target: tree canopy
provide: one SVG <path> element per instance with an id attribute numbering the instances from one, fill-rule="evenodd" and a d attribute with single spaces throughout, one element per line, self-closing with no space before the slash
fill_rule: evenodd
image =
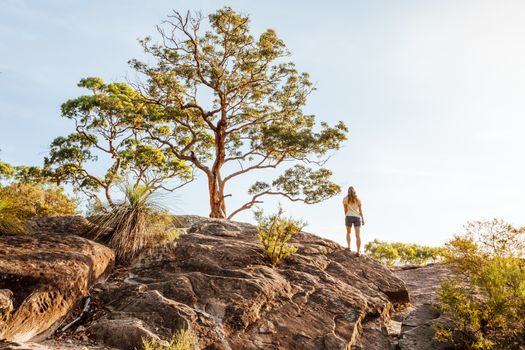
<path id="1" fill-rule="evenodd" d="M 156 60 L 153 66 L 133 59 L 130 65 L 146 77 L 136 86 L 149 104 L 154 104 L 156 113 L 146 115 L 140 126 L 159 147 L 168 149 L 178 158 L 190 162 L 207 176 L 211 217 L 230 217 L 261 202 L 261 197 L 268 195 L 283 195 L 292 200 L 316 203 L 338 193 L 340 188 L 329 180 L 331 173 L 328 169 L 310 169 L 305 164 L 323 165 L 330 151 L 338 149 L 346 138 L 347 127 L 341 122 L 332 127 L 326 123 L 316 124 L 315 116 L 302 113 L 308 96 L 314 89 L 307 73 L 299 72 L 293 63 L 285 60 L 291 54 L 273 29 L 266 30 L 256 38 L 250 34 L 249 18 L 226 7 L 208 16 L 208 30 L 203 31 L 204 21 L 200 14 L 182 14 L 175 11 L 157 28 L 162 40 L 159 44 L 152 43 L 151 37 L 141 40 L 145 52 Z M 244 205 L 228 214 L 225 199 L 228 195 L 224 189 L 235 178 L 260 169 L 276 168 L 287 163 L 292 164 L 282 176 L 269 183 L 257 182 L 248 191 L 252 197 Z"/>
<path id="2" fill-rule="evenodd" d="M 62 115 L 75 122 L 75 131 L 66 137 L 58 137 L 51 144 L 49 157 L 45 159 L 45 169 L 52 173 L 57 182 L 71 182 L 77 190 L 81 191 L 92 199 L 101 200 L 98 196 L 101 191 L 110 206 L 114 206 L 113 191 L 114 186 L 126 181 L 133 187 L 145 187 L 152 192 L 160 189 L 171 191 L 192 180 L 190 167 L 184 161 L 174 157 L 172 152 L 162 150 L 144 142 L 143 130 L 135 127 L 147 110 L 137 92 L 127 84 L 119 83 L 106 84 L 99 78 L 87 78 L 80 81 L 79 86 L 90 90 L 91 94 L 67 101 L 62 106 Z M 102 156 L 110 160 L 105 173 L 101 174 L 90 168 L 88 164 L 98 162 Z M 167 180 L 180 180 L 168 184 Z"/>
<path id="3" fill-rule="evenodd" d="M 200 14 L 173 12 L 158 28 L 160 43 L 153 43 L 150 37 L 140 41 L 152 64 L 131 59 L 130 64 L 141 76 L 135 83 L 105 83 L 99 78 L 82 79 L 79 86 L 89 89 L 93 93 L 65 102 L 62 107 L 62 115 L 75 121 L 75 133 L 55 139 L 45 166 L 60 181 L 68 181 L 93 198 L 100 193 L 112 204 L 111 188 L 124 178 L 131 178 L 138 184 L 156 189 L 171 190 L 189 181 L 193 170 L 204 174 L 208 181 L 210 217 L 229 218 L 262 202 L 264 196 L 281 195 L 293 201 L 316 203 L 339 193 L 340 187 L 330 181 L 331 172 L 321 167 L 334 150 L 339 149 L 346 136 L 347 128 L 341 121 L 333 127 L 324 122 L 316 123 L 316 116 L 302 112 L 308 96 L 314 89 L 307 73 L 298 71 L 293 63 L 286 60 L 290 54 L 282 40 L 270 28 L 255 38 L 250 33 L 249 18 L 226 7 L 208 16 L 207 30 L 203 29 L 205 22 Z M 258 170 L 280 167 L 289 164 L 282 175 L 269 182 L 258 181 L 247 190 L 250 196 L 245 203 L 231 211 L 226 210 L 227 186 L 236 178 Z M 104 175 L 96 175 L 87 165 L 98 160 L 102 154 L 112 162 Z M 174 178 L 180 181 L 174 186 L 166 186 Z"/>

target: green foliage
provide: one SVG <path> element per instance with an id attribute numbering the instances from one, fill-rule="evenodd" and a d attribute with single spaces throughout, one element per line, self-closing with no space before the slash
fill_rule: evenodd
<path id="1" fill-rule="evenodd" d="M 173 337 L 169 342 L 161 342 L 154 338 L 143 338 L 142 340 L 143 350 L 195 350 L 195 341 L 193 336 L 189 330 L 179 330 Z"/>
<path id="2" fill-rule="evenodd" d="M 45 216 L 70 215 L 75 213 L 77 204 L 76 201 L 65 195 L 62 189 L 55 186 L 27 183 L 13 183 L 4 187 L 0 187 L 0 233 L 21 233 L 25 232 L 27 228 L 25 223 L 29 219 L 36 216 Z"/>
<path id="3" fill-rule="evenodd" d="M 39 167 L 35 166 L 13 166 L 7 163 L 0 161 L 0 181 L 8 184 L 17 182 L 18 183 L 27 183 L 42 184 L 49 183 L 51 179 L 50 178 L 48 173 L 43 169 Z"/>
<path id="4" fill-rule="evenodd" d="M 456 276 L 444 282 L 438 292 L 441 310 L 452 320 L 454 327 L 441 326 L 437 328 L 437 337 L 450 341 L 459 349 L 491 349 L 496 343 L 499 349 L 517 349 L 525 346 L 525 264 L 523 247 L 525 228 L 518 229 L 500 220 L 472 222 L 466 225 L 466 234 L 456 237 L 446 244 L 446 261 L 453 269 Z"/>
<path id="5" fill-rule="evenodd" d="M 300 162 L 322 165 L 333 150 L 337 150 L 346 139 L 347 128 L 341 121 L 332 127 L 325 123 L 317 124 L 315 116 L 302 113 L 309 95 L 314 89 L 307 73 L 299 72 L 293 63 L 285 60 L 290 55 L 284 43 L 270 28 L 257 37 L 250 34 L 249 18 L 225 7 L 208 16 L 209 30 L 203 33 L 203 18 L 199 15 L 173 13 L 159 29 L 161 44 L 154 44 L 149 37 L 141 41 L 144 49 L 156 63 L 152 66 L 133 59 L 130 65 L 144 76 L 141 85 L 145 103 L 152 110 L 138 122 L 157 148 L 173 152 L 176 157 L 190 162 L 207 176 L 212 217 L 231 217 L 260 203 L 264 195 L 283 195 L 292 200 L 315 203 L 337 194 L 340 188 L 329 181 L 331 173 L 324 169 L 314 171 L 302 166 L 290 169 L 260 191 L 261 184 L 256 184 L 250 191 L 251 199 L 229 214 L 225 202 L 227 184 L 235 178 L 256 170 L 277 168 L 288 162 Z"/>
<path id="6" fill-rule="evenodd" d="M 415 244 L 409 244 L 397 242 L 392 243 L 388 242 L 384 242 L 376 239 L 365 244 L 365 251 L 367 255 L 384 263 L 390 266 L 397 264 L 416 264 L 421 265 L 439 261 L 443 259 L 443 248 L 437 247 L 422 246 Z"/>
<path id="7" fill-rule="evenodd" d="M 148 107 L 144 102 L 144 97 L 129 85 L 121 83 L 106 84 L 99 78 L 87 78 L 80 81 L 79 86 L 90 90 L 91 94 L 67 101 L 62 106 L 62 116 L 75 121 L 75 131 L 68 136 L 56 138 L 51 144 L 49 157 L 45 159 L 45 170 L 58 182 L 71 183 L 75 189 L 84 193 L 93 201 L 100 201 L 100 193 L 111 207 L 114 203 L 112 196 L 115 186 L 125 181 L 133 182 L 137 186 L 145 186 L 151 189 L 172 191 L 182 184 L 171 181 L 167 186 L 168 180 L 178 179 L 184 184 L 192 179 L 192 175 L 189 166 L 166 149 L 160 149 L 148 143 L 145 132 L 137 127 L 145 115 L 154 113 L 154 107 Z M 109 164 L 102 174 L 90 170 L 90 164 L 95 162 Z"/>
<path id="8" fill-rule="evenodd" d="M 160 244 L 172 242 L 178 238 L 178 233 L 174 225 L 174 219 L 165 209 L 161 207 L 155 197 L 153 189 L 144 186 L 128 185 L 124 188 L 125 197 L 123 201 L 119 202 L 108 208 L 103 208 L 103 212 L 93 218 L 96 227 L 93 232 L 96 238 L 106 241 L 115 252 L 117 261 L 124 263 L 128 262 L 137 256 L 144 250 L 153 248 Z"/>
<path id="9" fill-rule="evenodd" d="M 305 224 L 303 222 L 283 217 L 283 209 L 279 208 L 278 213 L 267 216 L 264 216 L 262 210 L 261 210 L 255 212 L 255 217 L 258 223 L 258 238 L 265 253 L 270 260 L 273 266 L 279 265 L 282 260 L 296 252 L 297 248 L 295 246 L 288 244 L 289 241 L 293 236 L 301 231 Z"/>
<path id="10" fill-rule="evenodd" d="M 0 234 L 13 234 L 24 233 L 27 228 L 25 222 L 27 218 L 25 212 L 21 210 L 17 206 L 13 204 L 11 200 L 6 198 L 0 198 Z"/>
<path id="11" fill-rule="evenodd" d="M 15 170 L 14 169 L 10 164 L 0 161 L 0 180 L 4 179 L 8 179 L 11 178 L 14 174 Z"/>

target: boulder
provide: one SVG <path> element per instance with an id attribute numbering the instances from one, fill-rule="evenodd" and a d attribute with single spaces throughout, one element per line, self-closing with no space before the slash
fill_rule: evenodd
<path id="1" fill-rule="evenodd" d="M 19 342 L 42 339 L 53 331 L 81 298 L 87 295 L 91 285 L 102 276 L 115 259 L 112 250 L 94 242 L 76 236 L 48 233 L 26 235 L 5 235 L 0 237 L 0 340 Z"/>
<path id="2" fill-rule="evenodd" d="M 97 301 L 109 311 L 90 324 L 87 330 L 92 339 L 122 349 L 140 348 L 140 339 L 147 336 L 168 341 L 177 330 L 189 329 L 196 338 L 199 349 L 342 349 L 381 349 L 390 345 L 387 328 L 394 305 L 409 303 L 408 292 L 403 282 L 382 265 L 365 256 L 359 257 L 335 243 L 308 233 L 299 233 L 292 242 L 299 250 L 278 267 L 272 268 L 257 242 L 257 229 L 253 225 L 216 219 L 192 217 L 180 221 L 184 233 L 172 247 L 141 257 L 128 268 L 120 270 L 105 282 L 97 285 Z"/>
<path id="3" fill-rule="evenodd" d="M 39 234 L 46 233 L 68 235 L 85 236 L 89 236 L 94 226 L 86 217 L 79 215 L 69 215 L 65 216 L 35 217 L 29 220 L 28 224 L 29 230 L 33 233 Z"/>

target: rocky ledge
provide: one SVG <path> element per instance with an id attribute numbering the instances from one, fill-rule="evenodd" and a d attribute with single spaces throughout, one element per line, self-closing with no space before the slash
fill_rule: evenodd
<path id="1" fill-rule="evenodd" d="M 55 330 L 60 321 L 64 319 L 81 298 L 87 295 L 92 284 L 101 277 L 114 260 L 113 252 L 108 248 L 83 238 L 71 235 L 63 235 L 44 233 L 29 235 L 14 235 L 0 236 L 0 338 L 20 342 L 43 339 Z"/>
<path id="2" fill-rule="evenodd" d="M 390 349 L 391 343 L 387 329 L 394 306 L 410 302 L 407 290 L 403 282 L 382 265 L 364 256 L 358 257 L 335 243 L 308 233 L 300 233 L 292 242 L 299 250 L 276 269 L 270 266 L 257 242 L 255 226 L 247 224 L 192 216 L 180 218 L 184 233 L 174 245 L 141 258 L 128 267 L 118 269 L 105 281 L 94 286 L 91 292 L 95 304 L 100 306 L 85 322 L 75 325 L 98 345 L 87 346 L 94 349 L 101 345 L 121 349 L 139 349 L 143 337 L 169 339 L 178 329 L 187 328 L 194 334 L 200 349 Z M 66 238 L 57 235 L 57 240 Z"/>

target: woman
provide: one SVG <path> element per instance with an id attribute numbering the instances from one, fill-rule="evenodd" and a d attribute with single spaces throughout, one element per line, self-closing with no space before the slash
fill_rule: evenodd
<path id="1" fill-rule="evenodd" d="M 351 229 L 353 224 L 355 232 L 357 247 L 357 256 L 361 255 L 360 254 L 360 248 L 361 244 L 360 235 L 360 227 L 365 224 L 360 200 L 357 195 L 355 190 L 352 186 L 348 188 L 348 192 L 347 196 L 343 199 L 343 203 L 345 215 L 345 222 L 347 233 L 346 237 L 349 251 L 351 248 Z"/>

